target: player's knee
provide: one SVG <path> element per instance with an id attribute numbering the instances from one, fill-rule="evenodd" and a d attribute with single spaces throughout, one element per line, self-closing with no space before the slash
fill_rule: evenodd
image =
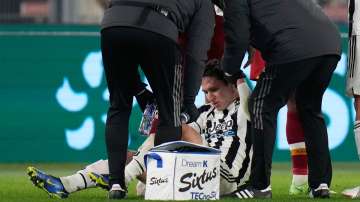
<path id="1" fill-rule="evenodd" d="M 102 174 L 107 174 L 109 173 L 108 162 L 107 160 L 101 160 L 103 159 L 99 160 L 91 164 L 86 166 L 84 170 L 86 170 L 88 172 L 92 172 Z"/>

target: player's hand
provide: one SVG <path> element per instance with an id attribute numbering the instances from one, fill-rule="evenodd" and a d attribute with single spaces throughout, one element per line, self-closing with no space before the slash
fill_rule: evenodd
<path id="1" fill-rule="evenodd" d="M 243 78 L 239 78 L 241 79 L 237 79 L 236 84 L 239 85 L 245 82 L 245 79 Z"/>
<path id="2" fill-rule="evenodd" d="M 190 102 L 185 102 L 184 100 L 183 106 L 181 112 L 181 116 L 180 118 L 182 123 L 190 123 L 196 121 L 199 115 L 199 112 L 194 103 L 194 101 Z"/>

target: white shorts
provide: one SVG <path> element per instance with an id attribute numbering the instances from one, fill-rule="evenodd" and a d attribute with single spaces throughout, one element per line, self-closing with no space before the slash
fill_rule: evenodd
<path id="1" fill-rule="evenodd" d="M 229 155 L 232 151 L 231 152 L 232 142 L 234 141 L 232 137 L 224 137 L 219 148 L 217 148 L 221 150 L 220 167 L 220 195 L 224 195 L 229 194 L 237 190 L 238 186 L 244 184 L 249 178 L 251 166 L 251 162 L 252 150 L 246 155 L 246 149 L 242 143 L 239 149 L 233 155 L 235 160 L 231 164 L 231 168 L 229 167 L 229 163 L 226 162 Z M 212 148 L 216 148 L 217 140 L 213 141 L 209 143 L 203 138 L 203 144 Z M 238 175 L 242 175 L 239 184 L 237 181 Z"/>
<path id="2" fill-rule="evenodd" d="M 346 82 L 346 94 L 351 97 L 353 97 L 354 93 L 356 95 L 360 95 L 360 35 L 352 35 L 349 41 L 349 49 L 348 64 Z"/>

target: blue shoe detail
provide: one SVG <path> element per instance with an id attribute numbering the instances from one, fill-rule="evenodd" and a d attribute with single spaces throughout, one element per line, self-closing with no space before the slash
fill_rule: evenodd
<path id="1" fill-rule="evenodd" d="M 28 167 L 27 169 L 27 173 L 30 177 L 30 179 L 33 183 L 34 185 L 43 190 L 51 197 L 62 198 L 67 198 L 69 194 L 65 189 L 60 179 L 60 178 L 49 175 L 44 172 L 39 170 L 34 167 Z"/>

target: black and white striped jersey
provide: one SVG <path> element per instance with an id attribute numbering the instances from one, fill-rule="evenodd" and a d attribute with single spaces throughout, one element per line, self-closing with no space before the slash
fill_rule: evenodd
<path id="1" fill-rule="evenodd" d="M 247 108 L 247 102 L 250 92 L 250 90 L 245 82 L 237 87 L 238 88 L 240 99 L 237 99 L 233 102 L 224 110 L 218 110 L 214 107 L 210 105 L 205 105 L 200 108 L 201 113 L 196 122 L 190 123 L 190 126 L 202 135 L 203 139 L 207 142 L 210 147 L 216 148 L 221 150 L 221 176 L 231 183 L 242 183 L 247 180 L 250 169 L 252 150 L 250 131 L 250 120 Z"/>

